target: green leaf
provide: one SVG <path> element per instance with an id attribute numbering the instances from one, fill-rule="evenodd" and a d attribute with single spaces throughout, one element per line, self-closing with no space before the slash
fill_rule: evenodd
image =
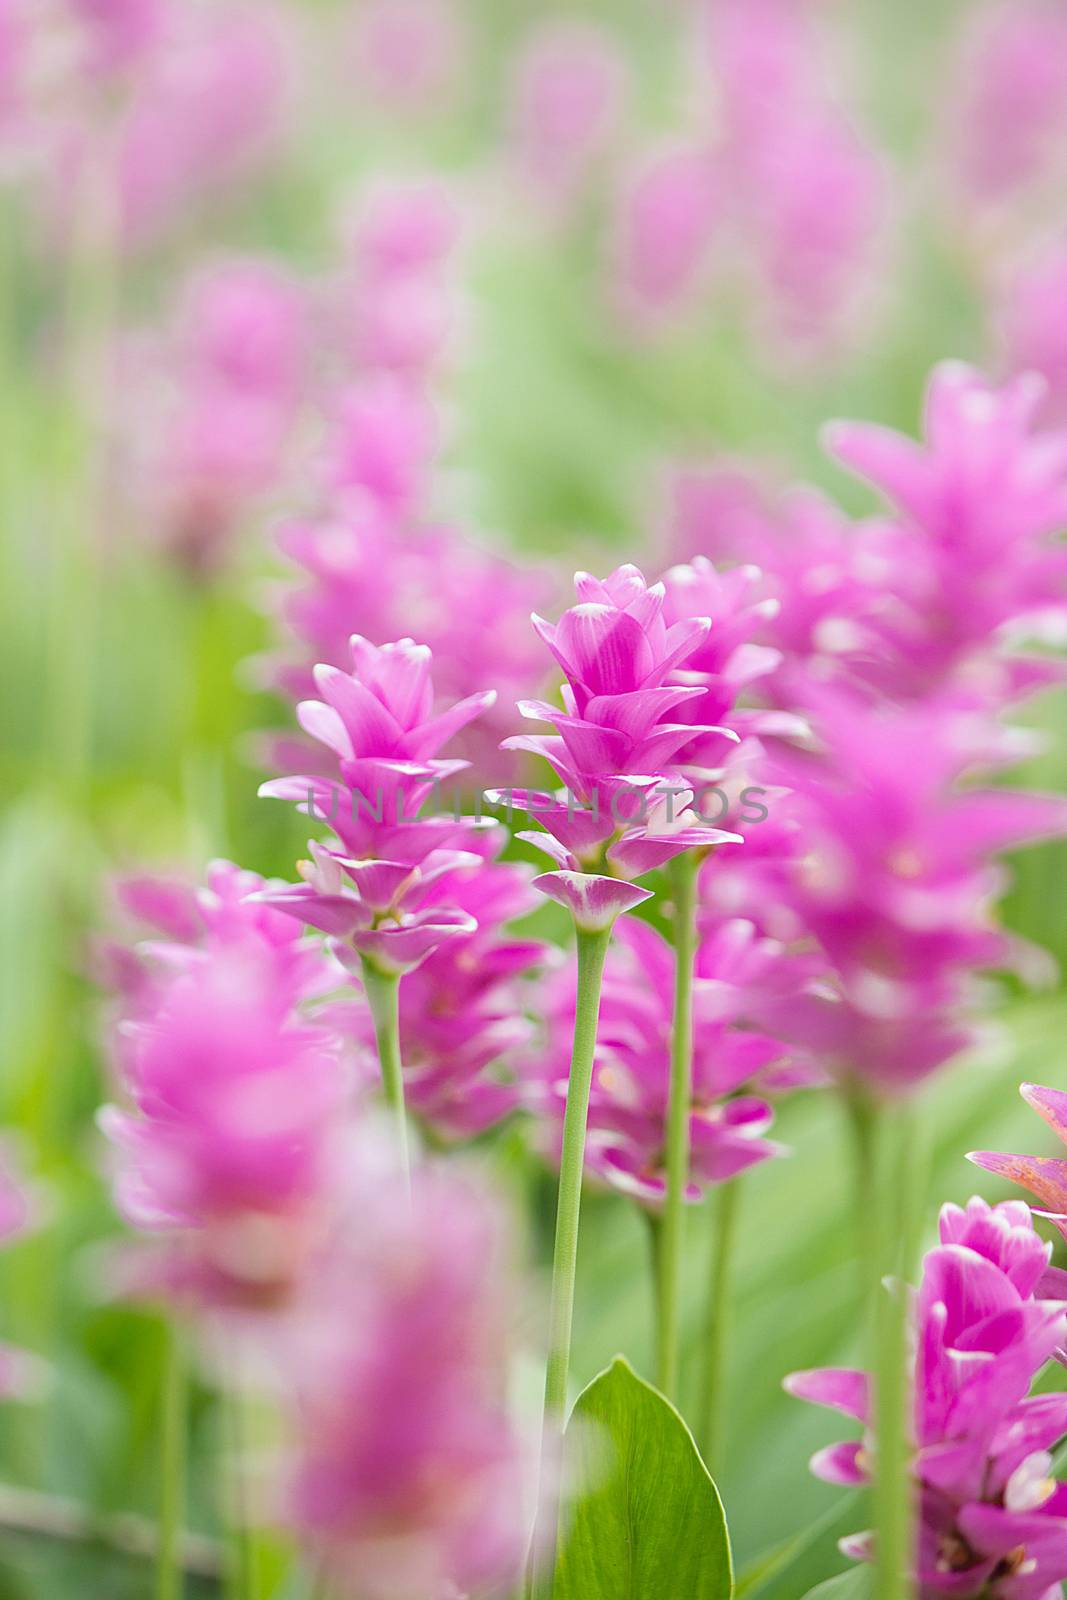
<path id="1" fill-rule="evenodd" d="M 854 1516 L 859 1495 L 854 1492 L 827 1511 L 824 1515 L 797 1534 L 777 1544 L 741 1570 L 736 1581 L 735 1600 L 750 1600 L 786 1572 L 811 1550 L 817 1542 L 847 1516 Z"/>
<path id="2" fill-rule="evenodd" d="M 855 1567 L 819 1585 L 805 1596 L 805 1600 L 870 1600 L 873 1595 L 873 1569 L 865 1564 Z"/>
<path id="3" fill-rule="evenodd" d="M 565 1456 L 570 1481 L 577 1498 L 573 1521 L 559 1555 L 553 1592 L 554 1600 L 729 1600 L 733 1593 L 732 1561 L 726 1522 L 718 1492 L 679 1413 L 657 1390 L 645 1383 L 620 1356 L 583 1391 L 576 1404 L 566 1433 Z"/>

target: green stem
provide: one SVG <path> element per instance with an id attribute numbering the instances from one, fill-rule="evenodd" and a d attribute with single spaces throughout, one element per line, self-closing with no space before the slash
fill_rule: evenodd
<path id="1" fill-rule="evenodd" d="M 675 980 L 666 1143 L 666 1188 L 662 1224 L 657 1351 L 657 1384 L 671 1400 L 677 1398 L 680 1325 L 680 1297 L 685 1224 L 686 1191 L 689 1177 L 692 1076 L 692 990 L 696 935 L 696 887 L 698 860 L 692 851 L 675 858 L 671 868 L 674 910 Z"/>
<path id="2" fill-rule="evenodd" d="M 709 1472 L 714 1478 L 721 1469 L 723 1430 L 724 1379 L 729 1336 L 731 1300 L 731 1272 L 736 1239 L 740 1186 L 738 1178 L 723 1183 L 712 1198 L 712 1243 L 710 1256 L 703 1353 L 703 1374 L 700 1415 L 703 1419 L 703 1456 Z"/>
<path id="3" fill-rule="evenodd" d="M 181 1547 L 185 1500 L 187 1413 L 188 1406 L 186 1356 L 180 1331 L 172 1327 L 167 1329 L 167 1345 L 164 1359 L 161 1426 L 161 1486 L 156 1591 L 156 1600 L 179 1600 L 183 1592 L 183 1573 Z"/>
<path id="4" fill-rule="evenodd" d="M 383 972 L 363 957 L 362 972 L 364 986 L 372 1016 L 386 1102 L 394 1117 L 401 1163 L 406 1174 L 409 1163 L 406 1110 L 399 1033 L 399 975 Z"/>
<path id="5" fill-rule="evenodd" d="M 873 1419 L 876 1442 L 873 1493 L 876 1556 L 873 1600 L 910 1600 L 913 1559 L 913 1493 L 910 1474 L 910 1394 L 907 1298 L 902 1286 L 910 1276 L 917 1239 L 918 1199 L 914 1154 L 915 1128 L 906 1108 L 876 1102 L 861 1091 L 855 1091 L 850 1102 L 856 1152 L 857 1210 L 867 1225 L 867 1300 L 874 1381 Z"/>
<path id="6" fill-rule="evenodd" d="M 611 936 L 611 928 L 594 931 L 577 930 L 577 1003 L 564 1123 L 557 1206 L 550 1306 L 548 1355 L 546 1371 L 541 1468 L 541 1492 L 539 1498 L 549 1535 L 531 1589 L 537 1600 L 550 1600 L 553 1584 L 558 1506 L 555 1496 L 549 1492 L 548 1446 L 563 1430 L 567 1396 L 587 1120 L 598 1024 L 603 967 Z"/>

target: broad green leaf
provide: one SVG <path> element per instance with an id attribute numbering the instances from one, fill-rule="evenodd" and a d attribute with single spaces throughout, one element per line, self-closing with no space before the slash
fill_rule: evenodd
<path id="1" fill-rule="evenodd" d="M 870 1600 L 873 1595 L 873 1569 L 867 1565 L 859 1565 L 819 1585 L 805 1596 L 805 1600 Z"/>
<path id="2" fill-rule="evenodd" d="M 657 1390 L 645 1383 L 620 1356 L 581 1393 L 566 1431 L 565 1456 L 576 1501 L 573 1522 L 561 1547 L 552 1600 L 729 1600 L 733 1593 L 732 1563 L 726 1521 L 718 1492 L 679 1413 Z"/>

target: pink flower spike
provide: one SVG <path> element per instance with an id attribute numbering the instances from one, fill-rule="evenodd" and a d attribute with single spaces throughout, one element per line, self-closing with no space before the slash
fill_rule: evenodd
<path id="1" fill-rule="evenodd" d="M 586 932 L 600 932 L 610 927 L 619 915 L 629 911 L 652 896 L 651 892 L 627 882 L 599 875 L 568 871 L 557 871 L 543 874 L 534 879 L 532 886 L 567 908 L 571 913 L 578 928 Z"/>

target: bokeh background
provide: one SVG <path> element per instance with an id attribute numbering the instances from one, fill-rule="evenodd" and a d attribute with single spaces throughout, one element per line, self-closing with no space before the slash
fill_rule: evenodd
<path id="1" fill-rule="evenodd" d="M 820 453 L 819 428 L 831 416 L 864 417 L 914 432 L 929 367 L 952 356 L 999 375 L 1037 364 L 1050 380 L 1049 416 L 1067 414 L 1067 11 L 1058 1 L 794 0 L 803 115 L 780 90 L 777 65 L 729 40 L 729 6 L 650 0 L 545 6 L 498 0 L 328 0 L 7 4 L 0 7 L 0 712 L 4 733 L 0 834 L 0 1114 L 46 1193 L 44 1225 L 2 1260 L 4 1334 L 47 1359 L 52 1377 L 42 1399 L 6 1410 L 0 1432 L 0 1597 L 143 1596 L 150 1578 L 113 1518 L 154 1508 L 161 1325 L 110 1298 L 108 1244 L 119 1236 L 93 1113 L 106 1094 L 106 1000 L 94 982 L 94 939 L 115 921 L 110 878 L 148 865 L 196 874 L 218 854 L 284 877 L 304 844 L 298 819 L 257 797 L 264 735 L 293 721 L 256 662 L 287 645 L 276 597 L 291 580 L 275 535 L 314 500 L 338 394 L 363 359 L 344 332 L 361 305 L 353 242 L 372 198 L 391 183 L 441 185 L 450 217 L 441 303 L 416 299 L 396 312 L 402 329 L 428 326 L 436 451 L 423 512 L 522 562 L 518 584 L 540 608 L 576 568 L 677 558 L 679 464 L 753 471 L 771 496 L 798 479 L 819 485 L 852 514 L 873 504 Z M 835 1537 L 865 1523 L 804 1465 L 833 1425 L 782 1395 L 783 1372 L 847 1358 L 859 1340 L 845 1142 L 829 1097 L 798 1096 L 783 1107 L 776 1131 L 794 1152 L 745 1179 L 744 1236 L 733 1295 L 729 1467 L 721 1486 L 741 1567 L 777 1540 L 811 1532 L 809 1556 L 761 1593 L 787 1600 L 830 1569 Z M 991 992 L 989 1033 L 978 1054 L 950 1069 L 927 1103 L 933 1201 L 996 1189 L 963 1163 L 966 1149 L 1033 1144 L 1017 1081 L 1061 1082 L 1067 1006 L 1058 974 L 1067 955 L 1063 846 L 1043 846 L 1018 864 L 1007 920 L 1055 957 L 1037 993 Z M 197 387 L 195 295 L 239 261 L 290 287 L 311 327 L 279 421 L 219 465 L 208 446 L 227 419 Z M 647 1370 L 651 1332 L 643 1229 L 622 1198 L 591 1195 L 582 1239 L 575 1372 L 584 1382 L 620 1347 Z M 212 1536 L 222 1423 L 208 1390 L 196 1394 L 190 1477 L 193 1526 Z M 512 1129 L 492 1138 L 486 1158 L 547 1219 L 552 1187 Z M 1047 745 L 1021 772 L 1040 787 L 1064 787 L 1063 699 L 1055 692 L 1029 712 Z M 459 633 L 493 625 L 493 591 L 449 587 Z M 698 1212 L 690 1225 L 690 1315 L 696 1324 L 710 1238 Z M 368 573 L 368 616 L 380 615 L 389 570 Z M 737 148 L 764 130 L 766 163 L 738 161 Z M 284 1593 L 282 1555 L 262 1591 Z"/>

